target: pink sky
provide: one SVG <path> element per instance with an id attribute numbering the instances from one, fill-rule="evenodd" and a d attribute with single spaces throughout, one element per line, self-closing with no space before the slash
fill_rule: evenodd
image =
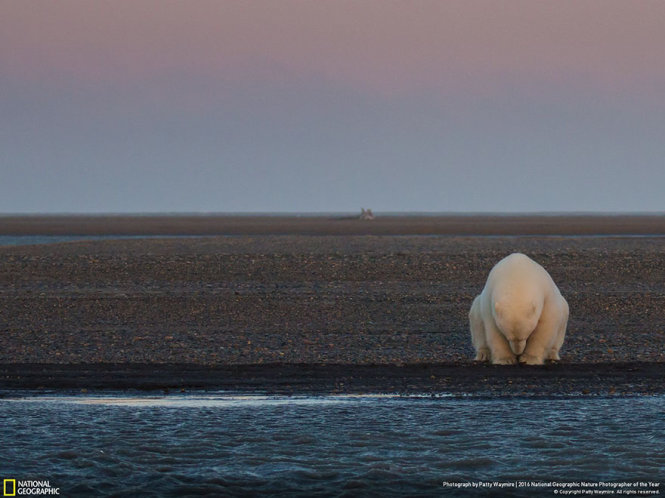
<path id="1" fill-rule="evenodd" d="M 111 0 L 5 1 L 0 2 L 0 212 L 77 211 L 343 211 L 369 207 L 377 211 L 644 211 L 663 210 L 662 193 L 665 189 L 665 1 L 631 0 L 408 0 Z"/>
<path id="2" fill-rule="evenodd" d="M 3 2 L 0 8 L 0 58 L 3 72 L 19 82 L 50 78 L 62 85 L 159 85 L 160 79 L 187 76 L 215 83 L 233 81 L 239 84 L 254 79 L 288 82 L 303 80 L 323 81 L 389 97 L 425 91 L 440 94 L 500 92 L 503 85 L 519 85 L 526 88 L 561 85 L 613 95 L 637 92 L 653 98 L 665 98 L 665 2 L 612 0 L 582 1 L 431 1 L 393 2 L 386 0 L 336 1 L 200 1 L 136 0 L 96 2 L 70 0 L 62 2 Z"/>

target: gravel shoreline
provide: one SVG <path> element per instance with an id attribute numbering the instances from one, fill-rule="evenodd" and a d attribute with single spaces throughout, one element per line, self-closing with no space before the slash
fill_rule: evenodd
<path id="1" fill-rule="evenodd" d="M 357 215 L 222 215 L 216 214 L 190 215 L 0 215 L 0 235 L 255 235 L 540 235 L 581 235 L 588 234 L 621 235 L 665 235 L 665 214 L 581 214 L 465 214 L 435 215 L 431 214 L 389 215 L 381 214 L 370 222 L 357 220 Z"/>
<path id="2" fill-rule="evenodd" d="M 660 237 L 474 236 L 352 235 L 245 235 L 229 237 L 109 240 L 0 248 L 0 302 L 2 321 L 0 333 L 0 365 L 37 364 L 77 365 L 98 364 L 159 364 L 198 365 L 208 368 L 238 365 L 343 365 L 399 368 L 448 364 L 463 376 L 475 368 L 467 323 L 468 309 L 494 263 L 511 252 L 524 252 L 548 269 L 571 307 L 568 335 L 561 352 L 562 360 L 551 372 L 563 372 L 587 364 L 608 365 L 665 363 L 665 239 Z M 589 381 L 607 392 L 611 386 L 600 376 Z M 653 380 L 644 391 L 657 391 Z M 628 372 L 624 384 L 630 385 Z"/>
<path id="3" fill-rule="evenodd" d="M 73 394 L 115 391 L 160 391 L 164 393 L 181 393 L 207 391 L 223 392 L 227 394 L 310 395 L 382 393 L 404 395 L 441 395 L 487 397 L 632 396 L 665 395 L 665 363 L 608 363 L 602 364 L 583 364 L 507 367 L 484 364 L 424 364 L 397 366 L 391 365 L 327 365 L 287 364 L 210 366 L 186 364 L 0 364 L 0 398 L 16 395 L 17 391 L 67 390 Z"/>

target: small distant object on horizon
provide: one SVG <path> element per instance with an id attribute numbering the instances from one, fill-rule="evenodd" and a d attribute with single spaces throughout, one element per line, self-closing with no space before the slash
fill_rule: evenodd
<path id="1" fill-rule="evenodd" d="M 371 209 L 367 209 L 361 208 L 361 213 L 359 217 L 360 220 L 372 220 L 376 217 L 373 214 Z"/>

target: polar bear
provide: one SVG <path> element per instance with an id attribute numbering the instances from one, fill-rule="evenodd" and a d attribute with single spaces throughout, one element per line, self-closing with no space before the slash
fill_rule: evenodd
<path id="1" fill-rule="evenodd" d="M 484 289 L 474 300 L 469 313 L 470 328 L 473 345 L 477 353 L 475 361 L 490 361 L 494 364 L 514 364 L 518 362 L 533 365 L 541 365 L 546 360 L 559 360 L 559 351 L 564 340 L 569 313 L 568 305 L 549 274 L 542 266 L 523 254 L 514 253 L 499 261 L 490 272 Z"/>

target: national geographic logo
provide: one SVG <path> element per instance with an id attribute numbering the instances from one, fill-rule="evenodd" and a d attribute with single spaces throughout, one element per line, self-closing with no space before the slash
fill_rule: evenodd
<path id="1" fill-rule="evenodd" d="M 59 495 L 60 493 L 59 488 L 51 486 L 50 481 L 36 480 L 3 479 L 3 496 L 7 497 L 14 496 L 45 495 Z"/>
<path id="2" fill-rule="evenodd" d="M 3 496 L 16 496 L 16 480 L 14 479 L 4 479 L 3 482 Z"/>

